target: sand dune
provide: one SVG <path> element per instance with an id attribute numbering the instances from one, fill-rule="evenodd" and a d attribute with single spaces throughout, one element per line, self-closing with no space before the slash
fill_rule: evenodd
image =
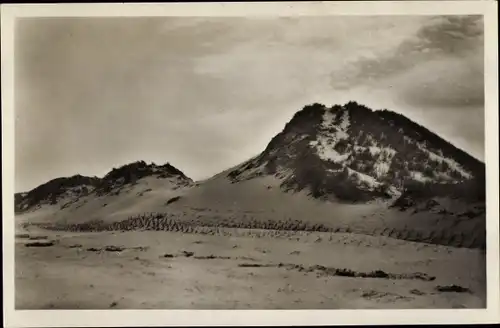
<path id="1" fill-rule="evenodd" d="M 34 240 L 19 235 L 16 239 L 16 309 L 288 309 L 409 308 L 480 308 L 485 306 L 485 260 L 483 251 L 407 242 L 390 238 L 340 233 L 291 232 L 287 235 L 277 236 L 266 230 L 221 229 L 214 235 L 203 233 L 146 232 L 52 233 L 31 227 L 23 232 L 31 236 L 44 236 L 57 242 L 51 247 L 25 247 Z M 380 272 L 373 277 L 352 277 L 335 274 L 333 270 L 360 273 Z M 463 291 L 438 291 L 448 286 L 461 286 Z"/>

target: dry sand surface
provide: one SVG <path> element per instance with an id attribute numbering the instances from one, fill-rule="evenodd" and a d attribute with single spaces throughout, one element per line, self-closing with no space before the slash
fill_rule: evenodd
<path id="1" fill-rule="evenodd" d="M 284 232 L 236 229 L 207 229 L 206 233 L 186 234 L 176 232 L 152 231 L 77 233 L 46 231 L 32 226 L 16 232 L 16 309 L 304 309 L 417 308 L 484 308 L 486 295 L 485 256 L 483 251 L 410 242 L 390 238 L 341 233 Z M 54 245 L 45 247 L 26 247 L 30 243 L 55 241 Z M 461 290 L 438 290 L 438 286 L 454 286 L 466 288 Z"/>
<path id="2" fill-rule="evenodd" d="M 206 225 L 219 225 L 223 222 L 242 223 L 253 221 L 265 222 L 295 220 L 311 224 L 322 224 L 334 230 L 348 228 L 352 232 L 364 233 L 370 235 L 384 235 L 412 241 L 430 241 L 444 245 L 470 247 L 474 245 L 478 248 L 485 239 L 485 217 L 471 218 L 460 216 L 467 208 L 461 208 L 459 201 L 452 202 L 439 199 L 452 214 L 444 215 L 436 209 L 431 211 L 413 208 L 404 212 L 389 206 L 394 200 L 377 201 L 361 204 L 354 204 L 324 201 L 311 198 L 305 191 L 290 193 L 283 192 L 279 186 L 281 181 L 274 177 L 262 177 L 233 184 L 228 180 L 224 172 L 212 178 L 189 187 L 172 188 L 172 181 L 148 177 L 141 179 L 134 185 L 127 185 L 106 195 L 100 196 L 93 194 L 74 199 L 64 199 L 53 205 L 46 204 L 32 210 L 17 214 L 15 223 L 81 224 L 94 220 L 101 220 L 107 223 L 119 222 L 143 215 L 154 213 L 179 221 L 188 221 L 197 220 Z"/>

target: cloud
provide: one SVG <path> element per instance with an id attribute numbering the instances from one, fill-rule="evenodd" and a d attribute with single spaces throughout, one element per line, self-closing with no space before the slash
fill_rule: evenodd
<path id="1" fill-rule="evenodd" d="M 412 70 L 402 78 L 398 79 L 400 88 L 400 93 L 399 98 L 407 104 L 424 108 L 432 107 L 457 109 L 484 108 L 484 81 L 483 60 L 483 56 L 473 56 L 464 60 L 460 60 L 451 58 L 433 61 L 426 64 L 425 67 L 417 67 Z M 411 81 L 419 81 L 416 83 Z"/>
<path id="2" fill-rule="evenodd" d="M 439 16 L 430 20 L 428 25 L 423 26 L 417 33 L 417 38 L 413 44 L 409 43 L 409 48 L 418 50 L 423 49 L 428 49 L 437 53 L 448 54 L 454 56 L 459 56 L 481 46 L 484 40 L 484 35 L 483 20 L 482 16 Z"/>
<path id="3" fill-rule="evenodd" d="M 431 61 L 447 59 L 454 60 L 458 58 L 468 64 L 468 57 L 478 53 L 482 56 L 483 41 L 483 28 L 481 16 L 440 16 L 427 19 L 426 23 L 411 36 L 402 42 L 398 46 L 383 53 L 368 57 L 364 57 L 348 62 L 346 69 L 334 73 L 343 76 L 343 79 L 338 79 L 332 76 L 332 86 L 336 89 L 347 89 L 361 84 L 375 87 L 380 84 L 380 80 L 391 78 Z"/>

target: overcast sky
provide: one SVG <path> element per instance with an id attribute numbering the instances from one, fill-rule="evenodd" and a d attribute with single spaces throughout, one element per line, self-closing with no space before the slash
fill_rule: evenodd
<path id="1" fill-rule="evenodd" d="M 16 33 L 15 65 L 16 119 L 15 133 L 16 151 L 16 191 L 26 191 L 53 178 L 77 174 L 102 176 L 113 167 L 139 160 L 161 164 L 168 161 L 195 180 L 208 177 L 258 154 L 296 112 L 305 105 L 316 102 L 332 105 L 354 100 L 376 109 L 386 108 L 401 113 L 425 126 L 479 159 L 484 160 L 483 21 L 479 16 L 432 17 L 428 16 L 375 16 L 365 17 L 332 17 L 268 18 L 117 18 L 25 19 L 18 22 Z"/>

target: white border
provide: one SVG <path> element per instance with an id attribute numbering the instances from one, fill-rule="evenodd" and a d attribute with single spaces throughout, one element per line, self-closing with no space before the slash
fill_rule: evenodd
<path id="1" fill-rule="evenodd" d="M 4 326 L 9 327 L 73 327 L 144 326 L 257 325 L 315 325 L 394 324 L 472 324 L 500 322 L 500 294 L 498 186 L 499 177 L 498 122 L 498 32 L 497 3 L 493 1 L 397 1 L 388 2 L 361 1 L 357 2 L 314 2 L 222 3 L 119 4 L 81 4 L 1 5 L 2 128 L 3 248 Z M 434 15 L 438 14 L 484 15 L 485 29 L 485 71 L 486 113 L 485 118 L 487 186 L 487 309 L 477 310 L 269 310 L 104 310 L 97 311 L 81 310 L 15 311 L 14 306 L 14 205 L 14 96 L 13 79 L 14 37 L 13 33 L 14 21 L 19 17 L 150 16 L 299 16 L 352 15 Z"/>

